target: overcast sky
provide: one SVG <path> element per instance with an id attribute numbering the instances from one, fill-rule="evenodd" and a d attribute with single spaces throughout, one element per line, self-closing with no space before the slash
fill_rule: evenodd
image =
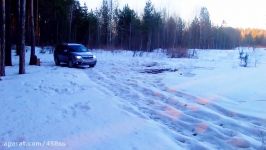
<path id="1" fill-rule="evenodd" d="M 248 27 L 261 28 L 266 29 L 266 0 L 151 0 L 157 10 L 165 8 L 168 10 L 170 14 L 174 14 L 178 16 L 181 16 L 184 20 L 189 21 L 194 18 L 194 17 L 199 11 L 202 6 L 204 6 L 208 8 L 212 22 L 217 25 L 221 24 L 224 19 L 228 26 L 239 27 L 245 28 Z M 124 6 L 125 4 L 129 4 L 129 6 L 135 10 L 140 14 L 142 14 L 144 6 L 145 6 L 146 0 L 117 0 L 120 7 Z M 80 0 L 81 4 L 86 3 L 89 9 L 95 9 L 101 7 L 102 0 Z"/>

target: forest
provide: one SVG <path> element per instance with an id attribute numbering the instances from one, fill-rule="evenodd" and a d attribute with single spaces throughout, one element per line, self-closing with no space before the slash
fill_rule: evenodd
<path id="1" fill-rule="evenodd" d="M 20 67 L 19 74 L 25 74 L 25 45 L 31 45 L 31 58 L 29 63 L 33 65 L 37 63 L 37 57 L 35 54 L 35 46 L 54 45 L 65 42 L 75 42 L 83 44 L 90 48 L 118 49 L 144 51 L 151 51 L 158 48 L 167 49 L 231 49 L 240 46 L 250 46 L 254 47 L 261 46 L 266 46 L 266 31 L 261 29 L 241 29 L 229 27 L 224 23 L 217 25 L 212 23 L 207 7 L 202 7 L 198 15 L 191 19 L 191 22 L 187 22 L 178 16 L 167 13 L 167 8 L 160 11 L 156 10 L 151 1 L 147 1 L 142 14 L 140 14 L 127 5 L 123 6 L 118 6 L 117 2 L 112 0 L 102 0 L 102 5 L 98 9 L 92 10 L 88 10 L 87 4 L 81 4 L 76 0 L 1 0 L 0 29 L 0 77 L 5 75 L 4 66 L 12 66 L 11 48 L 16 49 L 16 53 L 20 58 Z"/>

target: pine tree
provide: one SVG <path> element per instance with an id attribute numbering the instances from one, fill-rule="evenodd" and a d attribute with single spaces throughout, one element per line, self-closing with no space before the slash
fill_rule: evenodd
<path id="1" fill-rule="evenodd" d="M 195 17 L 191 24 L 189 28 L 189 42 L 190 48 L 200 48 L 200 25 L 199 21 L 197 17 Z"/>
<path id="2" fill-rule="evenodd" d="M 118 33 L 118 39 L 120 47 L 126 49 L 131 49 L 132 35 L 134 34 L 132 34 L 134 26 L 133 23 L 136 18 L 136 13 L 131 9 L 130 9 L 128 5 L 125 5 L 123 9 L 118 12 L 117 16 L 118 20 L 117 29 L 116 29 Z"/>
<path id="3" fill-rule="evenodd" d="M 21 33 L 20 28 L 20 7 L 21 3 L 20 5 L 20 0 L 17 0 L 16 3 L 16 33 Z M 20 48 L 21 50 L 20 45 L 20 36 L 16 36 L 16 55 L 20 55 Z"/>
<path id="4" fill-rule="evenodd" d="M 103 0 L 102 5 L 100 12 L 101 18 L 100 17 L 101 21 L 100 23 L 101 27 L 101 43 L 105 46 L 109 45 L 108 44 L 109 38 L 108 34 L 109 24 L 110 23 L 109 20 L 110 20 L 109 17 L 109 13 L 108 4 L 106 0 Z"/>
<path id="5" fill-rule="evenodd" d="M 69 5 L 68 8 L 69 6 L 68 11 L 68 41 L 67 39 L 68 42 L 72 41 L 72 28 L 73 16 L 74 6 L 74 2 L 70 1 L 68 5 Z"/>
<path id="6" fill-rule="evenodd" d="M 26 2 L 26 0 L 20 0 L 20 20 L 19 18 L 20 22 L 20 30 L 21 32 L 19 36 L 20 36 L 20 41 L 19 46 L 20 50 L 19 61 L 19 74 L 25 74 L 25 18 L 26 20 L 25 16 Z"/>
<path id="7" fill-rule="evenodd" d="M 200 17 L 200 48 L 206 49 L 204 48 L 210 48 L 210 43 L 211 27 L 211 23 L 209 13 L 206 7 L 202 7 L 204 8 L 201 8 Z"/>
<path id="8" fill-rule="evenodd" d="M 0 76 L 5 76 L 5 0 L 1 0 L 0 7 L 1 7 L 0 10 L 1 11 L 0 18 Z"/>
<path id="9" fill-rule="evenodd" d="M 31 50 L 30 59 L 30 63 L 28 64 L 32 65 L 36 65 L 37 63 L 37 56 L 35 54 L 35 32 L 34 17 L 34 0 L 29 0 L 30 4 L 30 21 L 31 37 Z"/>
<path id="10" fill-rule="evenodd" d="M 183 47 L 184 45 L 184 40 L 183 42 L 184 38 L 183 40 L 185 26 L 184 21 L 179 17 L 178 16 L 177 23 L 177 43 L 178 47 Z"/>
<path id="11" fill-rule="evenodd" d="M 154 11 L 155 11 L 153 6 L 150 0 L 148 1 L 147 1 L 144 9 L 143 22 L 143 33 L 144 43 L 146 43 L 146 49 L 147 51 L 151 51 L 152 29 L 153 17 Z"/>
<path id="12" fill-rule="evenodd" d="M 177 24 L 176 19 L 175 19 L 172 17 L 171 17 L 167 20 L 166 24 L 165 29 L 166 27 L 165 31 L 166 29 L 166 37 L 165 35 L 166 41 L 166 47 L 164 47 L 168 49 L 171 48 L 175 48 L 176 46 L 177 29 Z"/>
<path id="13" fill-rule="evenodd" d="M 5 41 L 5 65 L 8 66 L 12 66 L 12 58 L 11 43 L 11 14 L 10 16 L 11 10 L 10 11 L 11 6 L 11 2 L 12 1 L 8 0 L 6 2 L 6 13 L 5 11 L 6 17 L 6 25 L 5 27 L 6 31 L 5 36 L 6 34 Z"/>

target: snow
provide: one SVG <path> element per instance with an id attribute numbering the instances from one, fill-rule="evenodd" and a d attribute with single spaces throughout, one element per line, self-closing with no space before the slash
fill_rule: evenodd
<path id="1" fill-rule="evenodd" d="M 71 68 L 54 66 L 52 54 L 38 54 L 41 60 L 41 66 L 27 66 L 25 75 L 17 75 L 18 70 L 17 57 L 14 57 L 16 63 L 14 67 L 7 67 L 7 76 L 0 81 L 1 109 L 0 117 L 1 121 L 0 128 L 0 149 L 8 148 L 2 145 L 9 141 L 24 142 L 45 141 L 46 145 L 37 147 L 43 149 L 165 149 L 265 149 L 266 123 L 266 98 L 265 86 L 266 80 L 266 52 L 263 48 L 254 50 L 246 48 L 239 48 L 235 50 L 197 50 L 197 59 L 179 58 L 169 58 L 159 50 L 152 53 L 137 53 L 133 58 L 133 52 L 117 50 L 113 51 L 93 50 L 99 60 L 95 68 Z M 244 49 L 249 55 L 250 59 L 248 67 L 240 67 L 239 49 Z M 62 142 L 62 144 L 52 145 L 47 144 L 50 141 Z M 15 150 L 22 148 L 14 145 Z M 26 149 L 30 147 L 21 147 Z"/>
<path id="2" fill-rule="evenodd" d="M 213 51 L 205 51 L 201 52 L 202 57 L 205 61 L 198 60 L 190 67 L 196 67 L 200 68 L 192 71 L 196 76 L 192 78 L 192 82 L 190 78 L 185 78 L 173 79 L 176 77 L 170 75 L 165 77 L 163 81 L 170 84 L 166 85 L 177 90 L 182 90 L 200 97 L 208 98 L 212 101 L 220 100 L 219 105 L 223 104 L 242 113 L 249 114 L 253 116 L 261 117 L 266 118 L 265 113 L 264 107 L 266 94 L 264 90 L 266 79 L 264 76 L 266 73 L 265 66 L 266 68 L 265 59 L 265 51 L 258 51 L 256 55 L 261 56 L 259 64 L 255 68 L 250 62 L 250 67 L 246 68 L 238 66 L 238 51 L 226 51 L 217 56 L 217 51 L 211 50 Z"/>
<path id="3" fill-rule="evenodd" d="M 174 142 L 172 138 L 167 136 L 162 129 L 151 120 L 147 120 L 133 115 L 125 110 L 120 108 L 121 102 L 118 102 L 120 98 L 100 87 L 91 80 L 86 73 L 90 73 L 91 69 L 71 69 L 64 67 L 55 67 L 52 61 L 52 55 L 48 54 L 38 54 L 42 62 L 42 66 L 27 66 L 27 74 L 23 75 L 17 75 L 18 70 L 17 63 L 12 67 L 7 67 L 7 75 L 0 83 L 0 91 L 1 99 L 0 103 L 1 109 L 0 117 L 1 121 L 0 128 L 0 149 L 7 149 L 11 148 L 16 149 L 85 149 L 140 149 L 161 148 L 174 149 L 179 146 Z M 45 144 L 40 146 L 17 146 L 11 145 L 16 142 L 19 143 L 27 142 L 27 144 L 32 144 L 29 142 L 40 142 Z M 53 144 L 50 142 L 57 142 L 62 144 Z M 17 61 L 17 56 L 14 60 Z"/>

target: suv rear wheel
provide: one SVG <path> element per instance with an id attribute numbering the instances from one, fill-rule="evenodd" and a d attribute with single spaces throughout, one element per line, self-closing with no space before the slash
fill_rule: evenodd
<path id="1" fill-rule="evenodd" d="M 60 59 L 59 61 L 58 56 L 56 56 L 54 57 L 55 65 L 58 66 L 60 65 Z"/>

